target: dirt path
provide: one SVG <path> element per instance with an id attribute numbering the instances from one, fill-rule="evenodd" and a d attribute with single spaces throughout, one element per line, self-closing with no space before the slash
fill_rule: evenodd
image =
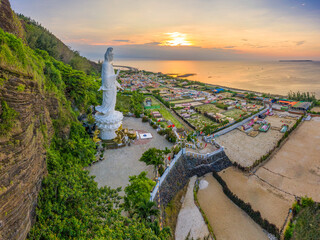
<path id="1" fill-rule="evenodd" d="M 294 196 L 289 196 L 276 190 L 268 185 L 264 184 L 258 179 L 254 176 L 247 177 L 240 171 L 232 167 L 231 167 L 219 173 L 228 186 L 231 191 L 244 201 L 250 203 L 253 209 L 260 211 L 263 218 L 265 218 L 270 222 L 276 225 L 280 230 L 287 216 L 289 208 L 291 207 L 294 201 Z"/>
<path id="2" fill-rule="evenodd" d="M 204 176 L 204 179 L 201 181 L 206 181 L 209 183 L 207 188 L 200 189 L 198 193 L 198 199 L 202 209 L 203 209 L 213 229 L 215 235 L 218 240 L 267 240 L 268 238 L 267 234 L 263 231 L 261 227 L 254 222 L 248 215 L 239 208 L 223 193 L 221 185 L 216 181 L 210 173 Z"/>
<path id="3" fill-rule="evenodd" d="M 190 180 L 183 204 L 178 216 L 177 224 L 175 234 L 175 240 L 185 240 L 185 239 L 190 231 L 190 238 L 198 239 L 199 238 L 201 239 L 209 235 L 209 232 L 200 212 L 194 202 L 194 198 L 193 191 L 194 185 L 197 178 L 198 177 L 194 176 Z"/>

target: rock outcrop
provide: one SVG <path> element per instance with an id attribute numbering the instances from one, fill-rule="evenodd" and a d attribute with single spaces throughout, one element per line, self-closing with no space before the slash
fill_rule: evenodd
<path id="1" fill-rule="evenodd" d="M 0 28 L 1 28 L 5 31 L 16 35 L 18 37 L 23 39 L 25 34 L 24 35 L 24 30 L 20 21 L 14 12 L 12 11 L 11 6 L 9 0 L 0 0 Z"/>
<path id="2" fill-rule="evenodd" d="M 46 156 L 45 145 L 49 144 L 53 131 L 50 113 L 54 115 L 58 103 L 51 97 L 45 96 L 38 83 L 29 76 L 13 72 L 0 68 L 0 78 L 2 81 L 0 88 L 0 100 L 7 102 L 8 106 L 20 114 L 16 120 L 15 127 L 5 136 L 0 136 L 0 239 L 25 239 L 35 218 L 35 209 L 37 202 L 37 197 L 41 187 L 41 183 L 43 178 L 47 172 L 46 167 Z M 2 110 L 0 107 L 0 115 Z"/>

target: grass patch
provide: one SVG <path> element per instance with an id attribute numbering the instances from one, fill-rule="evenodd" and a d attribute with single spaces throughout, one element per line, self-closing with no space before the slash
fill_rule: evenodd
<path id="1" fill-rule="evenodd" d="M 177 118 L 172 115 L 170 111 L 157 100 L 155 98 L 151 97 L 153 103 L 154 101 L 156 105 L 157 104 L 160 104 L 160 109 L 155 109 L 158 111 L 162 114 L 163 118 L 167 119 L 165 120 L 169 120 L 178 128 L 183 128 L 183 126 Z"/>
<path id="2" fill-rule="evenodd" d="M 238 120 L 239 119 L 244 115 L 246 114 L 245 112 L 240 109 L 232 109 L 230 110 L 229 110 L 225 112 L 221 113 L 224 115 L 228 117 L 230 117 L 234 119 L 234 120 Z"/>

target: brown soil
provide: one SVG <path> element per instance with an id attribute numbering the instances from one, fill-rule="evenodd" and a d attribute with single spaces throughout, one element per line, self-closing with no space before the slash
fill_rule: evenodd
<path id="1" fill-rule="evenodd" d="M 232 162 L 236 162 L 240 164 L 245 167 L 251 166 L 255 161 L 259 159 L 266 154 L 276 146 L 279 140 L 284 134 L 279 131 L 269 129 L 267 133 L 261 132 L 255 137 L 248 136 L 245 132 L 236 129 L 226 134 L 216 138 L 217 142 L 221 145 L 225 147 L 225 152 Z M 291 128 L 294 124 L 297 119 L 288 119 L 283 117 L 281 118 L 276 115 L 272 116 L 268 116 L 266 119 L 267 122 L 271 123 L 271 127 L 280 127 L 284 124 L 288 124 Z"/>
<path id="2" fill-rule="evenodd" d="M 255 223 L 248 215 L 239 208 L 223 193 L 221 185 L 216 181 L 210 173 L 205 176 L 203 180 L 207 181 L 209 184 L 207 188 L 201 189 L 198 192 L 198 197 L 199 203 L 201 207 L 205 213 L 210 223 L 213 228 L 214 233 L 217 239 L 226 239 L 249 240 L 258 240 L 268 239 L 267 235 L 263 231 L 260 226 Z"/>
<path id="3" fill-rule="evenodd" d="M 311 197 L 316 201 L 320 201 L 319 189 L 320 185 L 320 123 L 319 118 L 313 118 L 312 120 L 303 122 L 299 128 L 291 135 L 288 140 L 269 162 L 266 163 L 263 168 L 260 168 L 256 173 L 259 177 L 278 188 L 298 196 L 307 196 Z"/>
<path id="4" fill-rule="evenodd" d="M 294 201 L 294 198 L 278 191 L 266 184 L 264 184 L 254 176 L 249 177 L 245 175 L 240 171 L 235 168 L 231 167 L 220 173 L 219 174 L 227 184 L 230 190 L 234 193 L 240 198 L 244 201 L 250 203 L 252 207 L 255 211 L 260 211 L 262 217 L 266 219 L 270 222 L 275 224 L 280 230 L 282 226 L 288 213 L 288 211 Z"/>

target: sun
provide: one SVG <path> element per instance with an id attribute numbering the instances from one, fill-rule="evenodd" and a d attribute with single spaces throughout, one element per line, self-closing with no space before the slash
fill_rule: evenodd
<path id="1" fill-rule="evenodd" d="M 190 46 L 194 44 L 191 41 L 187 40 L 187 35 L 182 33 L 177 32 L 173 32 L 171 33 L 166 33 L 169 37 L 168 36 L 169 39 L 162 41 L 160 45 L 163 46 Z"/>

